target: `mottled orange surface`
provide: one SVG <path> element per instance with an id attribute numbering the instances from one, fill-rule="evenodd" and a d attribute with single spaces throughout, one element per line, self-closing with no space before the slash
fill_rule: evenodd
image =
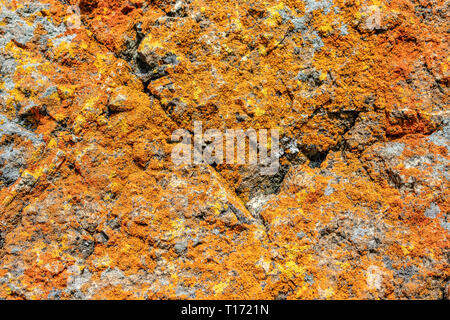
<path id="1" fill-rule="evenodd" d="M 449 298 L 449 201 L 448 32 L 448 1 L 344 1 L 338 0 L 236 1 L 52 0 L 28 1 L 0 0 L 0 117 L 0 257 L 0 299 L 364 299 Z M 223 165 L 173 166 L 170 156 L 174 144 L 170 137 L 175 128 L 193 129 L 193 121 L 202 121 L 204 128 L 278 128 L 283 149 L 280 174 L 276 178 L 259 177 L 251 166 Z M 70 4 L 80 7 L 80 27 L 68 27 L 78 16 L 67 10 Z M 264 202 L 255 210 L 254 199 Z"/>

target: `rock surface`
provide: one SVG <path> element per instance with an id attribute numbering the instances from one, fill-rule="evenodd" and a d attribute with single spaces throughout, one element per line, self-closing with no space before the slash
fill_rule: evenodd
<path id="1" fill-rule="evenodd" d="M 329 0 L 244 1 L 46 0 L 32 1 L 0 0 L 0 298 L 5 299 L 402 299 L 450 299 L 449 266 L 449 174 L 450 122 L 448 112 L 448 2 L 440 0 L 423 1 Z M 257 167 L 249 165 L 174 165 L 170 157 L 173 146 L 172 133 L 177 129 L 194 130 L 194 121 L 202 121 L 205 130 L 211 128 L 276 128 L 280 130 L 280 168 L 276 176 L 261 175 Z"/>

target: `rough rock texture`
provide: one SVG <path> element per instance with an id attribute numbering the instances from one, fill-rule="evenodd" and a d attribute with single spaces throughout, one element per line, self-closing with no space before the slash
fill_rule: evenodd
<path id="1" fill-rule="evenodd" d="M 448 45 L 449 2 L 441 0 L 328 0 L 242 1 L 48 0 L 30 1 L 0 0 L 0 299 L 166 299 L 170 298 L 361 299 L 450 298 L 449 267 L 449 153 L 450 143 Z M 281 166 L 277 176 L 264 176 L 252 165 L 205 165 L 176 166 L 171 162 L 172 132 L 181 127 L 192 131 L 194 120 L 203 121 L 203 128 L 276 128 L 280 130 Z"/>

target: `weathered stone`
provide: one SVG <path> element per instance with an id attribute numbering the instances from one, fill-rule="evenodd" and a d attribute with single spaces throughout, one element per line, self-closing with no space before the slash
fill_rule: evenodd
<path id="1" fill-rule="evenodd" d="M 351 0 L 249 1 L 168 1 L 38 0 L 16 1 L 0 0 L 0 299 L 318 299 L 449 299 L 449 158 L 447 2 L 439 0 L 424 4 L 401 0 L 363 3 Z M 279 169 L 275 175 L 263 175 L 261 163 L 239 165 L 224 163 L 175 165 L 170 157 L 175 144 L 171 134 L 179 128 L 193 133 L 195 121 L 202 121 L 203 129 L 279 129 Z M 203 141 L 198 148 L 205 149 L 212 143 Z"/>

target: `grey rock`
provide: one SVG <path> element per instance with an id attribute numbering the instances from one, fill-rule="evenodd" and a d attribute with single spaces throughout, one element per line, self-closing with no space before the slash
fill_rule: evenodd
<path id="1" fill-rule="evenodd" d="M 428 209 L 424 213 L 426 217 L 431 218 L 436 218 L 436 216 L 440 213 L 440 209 L 438 205 L 437 205 L 433 202 Z"/>

